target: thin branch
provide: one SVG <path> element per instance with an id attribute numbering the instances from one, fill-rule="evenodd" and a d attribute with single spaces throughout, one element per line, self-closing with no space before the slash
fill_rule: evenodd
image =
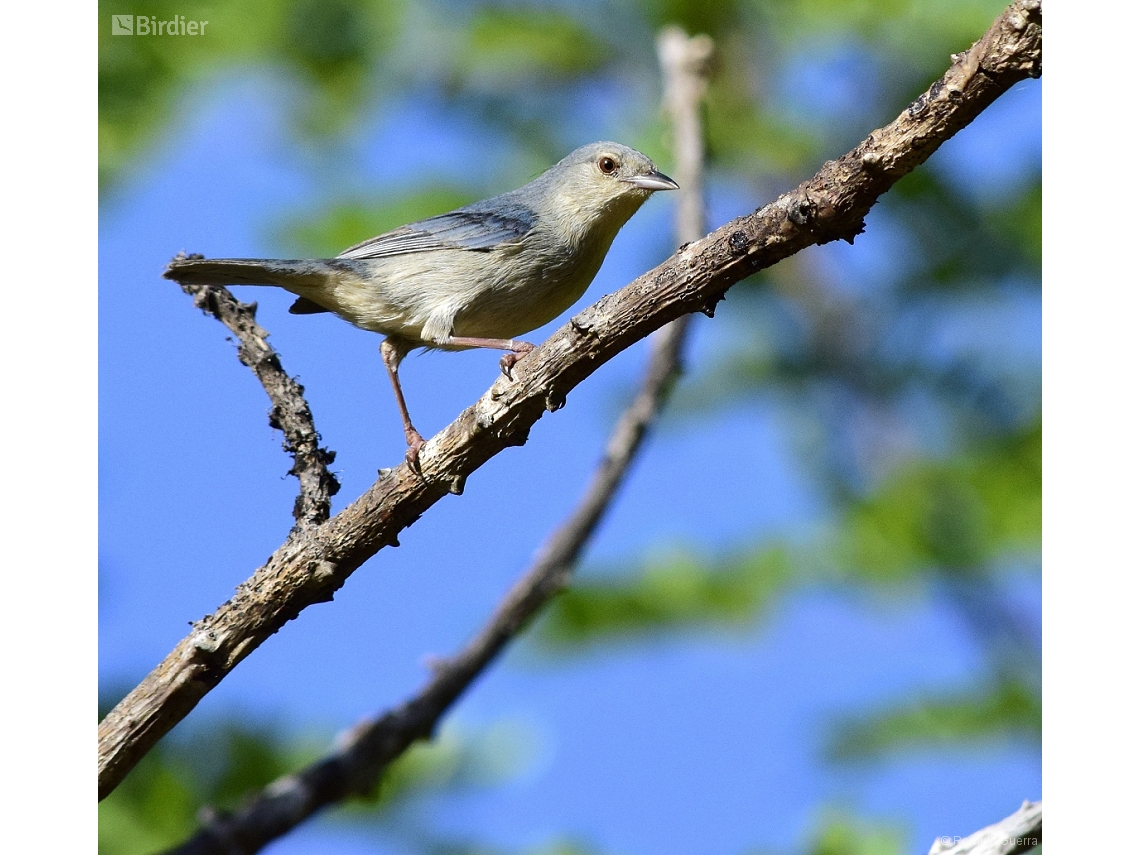
<path id="1" fill-rule="evenodd" d="M 514 368 L 513 379 L 502 378 L 420 451 L 421 478 L 403 465 L 383 472 L 369 489 L 341 513 L 301 537 L 292 537 L 214 613 L 195 624 L 193 630 L 99 725 L 99 793 L 104 798 L 148 750 L 259 644 L 314 602 L 328 601 L 349 575 L 383 547 L 397 544 L 397 535 L 448 492 L 459 493 L 467 476 L 508 446 L 525 444 L 531 426 L 548 410 L 560 409 L 570 391 L 616 354 L 678 317 L 711 307 L 732 284 L 811 245 L 842 239 L 852 241 L 863 230 L 863 219 L 878 198 L 1015 83 L 1041 74 L 1041 0 L 1016 0 L 969 51 L 955 56 L 949 70 L 889 125 L 875 131 L 846 156 L 825 163 L 818 174 L 755 213 L 737 219 L 683 248 L 661 265 L 579 313 Z"/>
<path id="2" fill-rule="evenodd" d="M 569 517 L 547 539 L 530 570 L 513 586 L 480 633 L 454 658 L 433 663 L 434 675 L 427 685 L 399 708 L 356 726 L 343 738 L 336 752 L 296 773 L 273 782 L 233 814 L 209 810 L 198 833 L 166 855 L 246 855 L 257 851 L 319 810 L 374 788 L 387 767 L 417 739 L 431 736 L 443 714 L 551 598 L 564 588 L 584 548 L 607 510 L 680 373 L 680 355 L 689 319 L 686 315 L 654 335 L 649 365 L 639 393 L 620 417 L 587 489 Z M 659 55 L 665 77 L 665 101 L 673 120 L 678 175 L 683 175 L 677 230 L 681 241 L 691 240 L 703 233 L 702 167 L 703 143 L 698 109 L 707 87 L 713 44 L 707 36 L 690 37 L 673 28 L 659 39 Z"/>
<path id="3" fill-rule="evenodd" d="M 320 438 L 302 386 L 286 374 L 275 350 L 268 342 L 268 333 L 256 323 L 256 303 L 242 303 L 225 287 L 178 283 L 183 291 L 193 298 L 195 306 L 219 320 L 238 338 L 238 359 L 252 369 L 271 400 L 270 425 L 284 433 L 286 451 L 294 457 L 294 463 L 289 473 L 299 478 L 300 492 L 294 504 L 295 532 L 321 524 L 329 519 L 331 497 L 339 491 L 340 485 L 328 468 L 335 458 L 335 452 L 320 447 Z"/>
<path id="4" fill-rule="evenodd" d="M 939 837 L 930 848 L 928 855 L 1022 855 L 1041 845 L 1043 840 L 1042 802 L 1025 802 L 1014 814 L 963 839 L 947 836 Z"/>
<path id="5" fill-rule="evenodd" d="M 673 145 L 677 164 L 674 172 L 680 186 L 676 210 L 675 230 L 681 245 L 695 241 L 705 234 L 707 227 L 703 194 L 705 154 L 704 137 L 699 108 L 705 96 L 712 73 L 714 42 L 708 35 L 689 36 L 679 27 L 667 27 L 658 37 L 657 50 L 664 80 L 664 105 L 669 114 L 674 136 Z"/>

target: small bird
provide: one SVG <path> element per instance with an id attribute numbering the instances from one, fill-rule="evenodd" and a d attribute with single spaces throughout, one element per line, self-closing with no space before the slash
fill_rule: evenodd
<path id="1" fill-rule="evenodd" d="M 166 278 L 188 284 L 279 286 L 298 296 L 289 311 L 296 314 L 331 312 L 358 327 L 385 335 L 379 349 L 401 413 L 408 448 L 405 460 L 416 471 L 423 438 L 412 424 L 398 377 L 398 366 L 409 351 L 419 347 L 444 350 L 486 348 L 506 351 L 499 364 L 508 377 L 514 364 L 535 346 L 515 338 L 556 318 L 583 294 L 598 271 L 618 231 L 654 191 L 679 188 L 641 152 L 615 142 L 596 142 L 579 148 L 527 184 L 515 190 L 395 229 L 350 247 L 335 258 L 304 260 L 175 258 L 163 273 Z"/>

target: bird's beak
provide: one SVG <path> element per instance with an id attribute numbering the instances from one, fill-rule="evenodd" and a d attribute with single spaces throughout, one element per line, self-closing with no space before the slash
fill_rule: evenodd
<path id="1" fill-rule="evenodd" d="M 666 175 L 656 170 L 647 174 L 624 179 L 622 180 L 639 188 L 650 191 L 667 190 L 679 189 L 679 185 Z"/>

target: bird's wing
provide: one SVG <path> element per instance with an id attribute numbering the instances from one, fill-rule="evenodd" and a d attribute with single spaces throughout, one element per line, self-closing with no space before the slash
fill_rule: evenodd
<path id="1" fill-rule="evenodd" d="M 443 249 L 463 249 L 477 251 L 488 251 L 505 244 L 516 244 L 533 228 L 538 216 L 528 208 L 516 205 L 493 211 L 465 208 L 409 224 L 350 247 L 340 254 L 340 258 L 367 259 Z"/>

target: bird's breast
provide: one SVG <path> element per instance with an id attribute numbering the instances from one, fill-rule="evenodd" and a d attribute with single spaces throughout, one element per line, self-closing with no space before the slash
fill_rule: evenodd
<path id="1" fill-rule="evenodd" d="M 486 283 L 487 287 L 455 315 L 454 335 L 501 338 L 514 338 L 549 323 L 573 305 L 586 291 L 601 265 L 609 244 L 592 250 L 546 241 L 540 248 L 524 245 L 514 253 L 503 253 L 498 260 L 495 275 Z"/>

